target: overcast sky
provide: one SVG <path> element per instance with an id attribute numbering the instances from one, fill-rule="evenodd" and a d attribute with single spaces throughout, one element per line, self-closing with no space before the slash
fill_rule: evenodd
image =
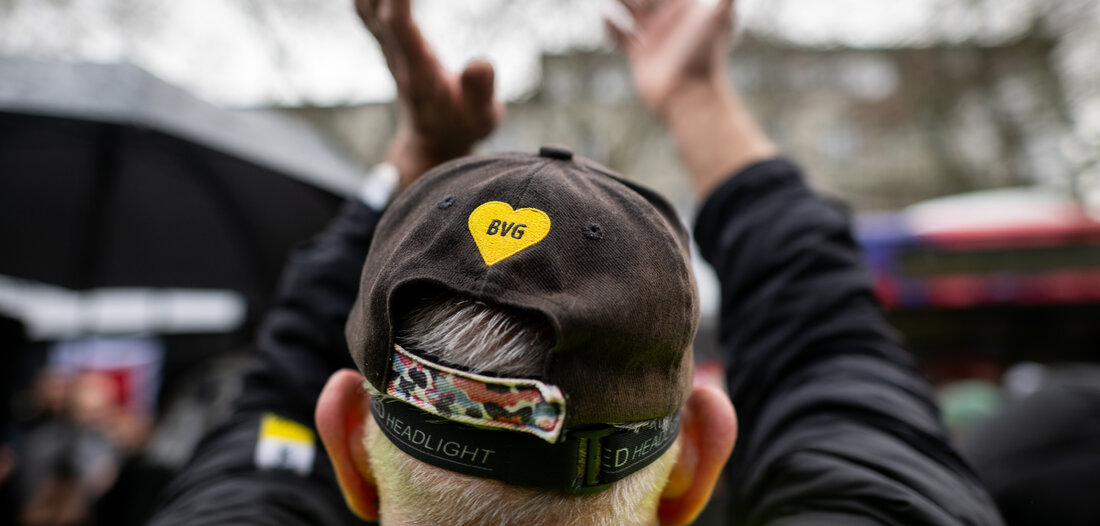
<path id="1" fill-rule="evenodd" d="M 377 48 L 356 19 L 349 0 L 0 0 L 0 53 L 77 60 L 134 62 L 214 103 L 233 106 L 294 105 L 335 105 L 392 99 L 393 88 Z M 875 47 L 909 46 L 971 39 L 994 42 L 1013 38 L 1032 25 L 1039 0 L 954 1 L 950 0 L 740 0 L 743 23 L 751 32 L 797 45 Z M 608 47 L 600 16 L 616 7 L 614 0 L 419 0 L 415 6 L 417 17 L 447 64 L 456 67 L 475 57 L 487 57 L 496 64 L 501 92 L 512 101 L 523 97 L 539 82 L 538 55 Z"/>

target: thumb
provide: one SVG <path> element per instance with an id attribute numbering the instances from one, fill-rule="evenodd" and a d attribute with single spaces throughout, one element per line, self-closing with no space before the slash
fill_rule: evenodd
<path id="1" fill-rule="evenodd" d="M 488 105 L 493 99 L 495 74 L 493 67 L 487 60 L 479 59 L 468 64 L 461 74 L 460 81 L 464 100 L 475 107 Z"/>
<path id="2" fill-rule="evenodd" d="M 633 37 L 628 31 L 621 26 L 621 23 L 605 16 L 603 21 L 606 28 L 618 47 L 624 52 L 629 54 L 633 46 Z"/>

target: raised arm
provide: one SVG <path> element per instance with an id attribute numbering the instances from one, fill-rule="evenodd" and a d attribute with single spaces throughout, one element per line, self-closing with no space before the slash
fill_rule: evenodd
<path id="1" fill-rule="evenodd" d="M 205 439 L 190 463 L 164 493 L 160 510 L 151 523 L 159 526 L 181 524 L 261 524 L 265 525 L 362 524 L 346 507 L 314 428 L 313 415 L 316 399 L 329 376 L 342 367 L 353 367 L 344 338 L 344 323 L 358 289 L 361 270 L 380 212 L 358 201 L 348 201 L 327 228 L 293 254 L 282 277 L 276 305 L 266 314 L 256 340 L 257 353 L 231 419 Z M 502 118 L 502 105 L 493 95 L 493 68 L 486 62 L 475 62 L 459 75 L 444 71 L 415 25 L 408 0 L 361 1 L 356 4 L 360 16 L 380 43 L 398 89 L 399 125 L 385 158 L 397 168 L 400 177 L 397 191 L 405 188 L 433 166 L 470 152 L 474 145 L 492 131 Z M 284 436 L 296 437 L 288 447 Z"/>
<path id="2" fill-rule="evenodd" d="M 727 63 L 733 25 L 733 0 L 720 0 L 712 7 L 692 0 L 645 1 L 641 0 L 620 0 L 630 14 L 630 26 L 609 19 L 605 21 L 611 34 L 630 61 L 638 93 L 647 107 L 663 120 L 672 134 L 697 196 L 702 199 L 732 174 L 754 162 L 773 157 L 777 149 L 744 108 L 740 99 L 727 83 Z"/>
<path id="3" fill-rule="evenodd" d="M 733 2 L 725 0 L 709 7 L 694 0 L 669 0 L 644 7 L 638 2 L 622 0 L 633 16 L 633 29 L 612 25 L 613 34 L 628 55 L 642 99 L 667 123 L 703 204 L 694 232 L 702 254 L 715 269 L 721 284 L 720 342 L 727 371 L 729 393 L 739 416 L 739 439 L 728 467 L 732 524 L 895 524 L 900 525 L 1001 524 L 996 511 L 974 474 L 950 445 L 930 390 L 886 324 L 851 234 L 847 212 L 820 199 L 805 183 L 796 164 L 774 157 L 776 150 L 744 108 L 724 75 Z"/>
<path id="4" fill-rule="evenodd" d="M 396 85 L 399 114 L 397 132 L 387 152 L 387 161 L 397 166 L 401 175 L 401 188 L 406 187 L 434 165 L 471 153 L 473 146 L 492 132 L 504 117 L 504 104 L 494 96 L 494 70 L 488 62 L 481 60 L 473 61 L 459 74 L 446 71 L 441 65 L 413 19 L 411 11 L 411 0 L 356 0 L 355 5 L 360 18 L 378 42 Z"/>

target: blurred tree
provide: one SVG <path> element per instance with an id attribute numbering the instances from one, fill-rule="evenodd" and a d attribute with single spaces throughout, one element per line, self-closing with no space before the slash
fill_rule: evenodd
<path id="1" fill-rule="evenodd" d="M 748 33 L 734 74 L 770 127 L 798 157 L 813 163 L 821 185 L 867 208 L 891 207 L 944 193 L 1031 182 L 1061 186 L 1079 196 L 1100 195 L 1100 38 L 1100 2 L 1091 0 L 854 0 L 740 0 Z M 350 12 L 350 0 L 232 0 L 175 2 L 147 0 L 0 0 L 0 52 L 55 58 L 134 61 L 215 101 L 237 105 L 315 106 L 313 122 L 340 121 L 327 127 L 354 135 L 342 139 L 367 163 L 378 157 L 366 135 L 383 135 L 390 123 L 385 111 L 346 112 L 385 117 L 368 123 L 346 115 L 328 119 L 324 107 L 387 99 L 393 92 L 377 52 Z M 479 54 L 497 62 L 500 89 L 509 99 L 547 105 L 560 73 L 542 70 L 563 55 L 607 52 L 599 18 L 615 0 L 465 0 L 417 0 L 417 15 L 447 64 L 455 66 Z M 626 171 L 665 172 L 675 167 L 670 151 L 643 116 L 637 116 L 629 90 L 617 89 L 617 59 L 578 58 L 574 74 L 590 87 L 554 109 L 560 117 L 524 109 L 535 120 L 560 124 L 522 133 L 519 126 L 507 127 L 497 145 L 529 148 L 536 139 L 586 145 L 581 149 Z M 882 172 L 894 174 L 884 182 L 871 180 Z"/>

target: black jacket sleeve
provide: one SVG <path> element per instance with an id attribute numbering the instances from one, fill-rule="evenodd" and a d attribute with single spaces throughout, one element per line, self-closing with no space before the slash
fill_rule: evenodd
<path id="1" fill-rule="evenodd" d="M 740 434 L 729 467 L 733 524 L 799 524 L 994 525 L 1002 522 L 976 476 L 950 445 L 929 388 L 885 322 L 851 233 L 847 213 L 817 197 L 804 183 L 798 168 L 788 160 L 776 159 L 752 165 L 723 184 L 708 198 L 698 217 L 695 233 L 703 257 L 715 267 L 721 284 L 720 344 L 724 357 L 730 395 L 738 414 Z"/>
<path id="2" fill-rule="evenodd" d="M 360 273 L 379 214 L 359 202 L 348 202 L 325 230 L 294 252 L 282 277 L 275 307 L 266 315 L 257 336 L 257 355 L 244 380 L 244 387 L 230 420 L 203 440 L 189 464 L 164 492 L 159 510 L 150 524 L 159 526 L 183 524 L 341 525 L 364 524 L 347 509 L 313 423 L 314 406 L 323 386 L 331 374 L 342 367 L 354 368 L 343 337 L 343 326 L 358 290 Z M 298 424 L 312 434 L 312 461 L 301 471 L 280 468 L 278 459 L 261 462 L 258 444 L 262 420 L 273 417 Z"/>

